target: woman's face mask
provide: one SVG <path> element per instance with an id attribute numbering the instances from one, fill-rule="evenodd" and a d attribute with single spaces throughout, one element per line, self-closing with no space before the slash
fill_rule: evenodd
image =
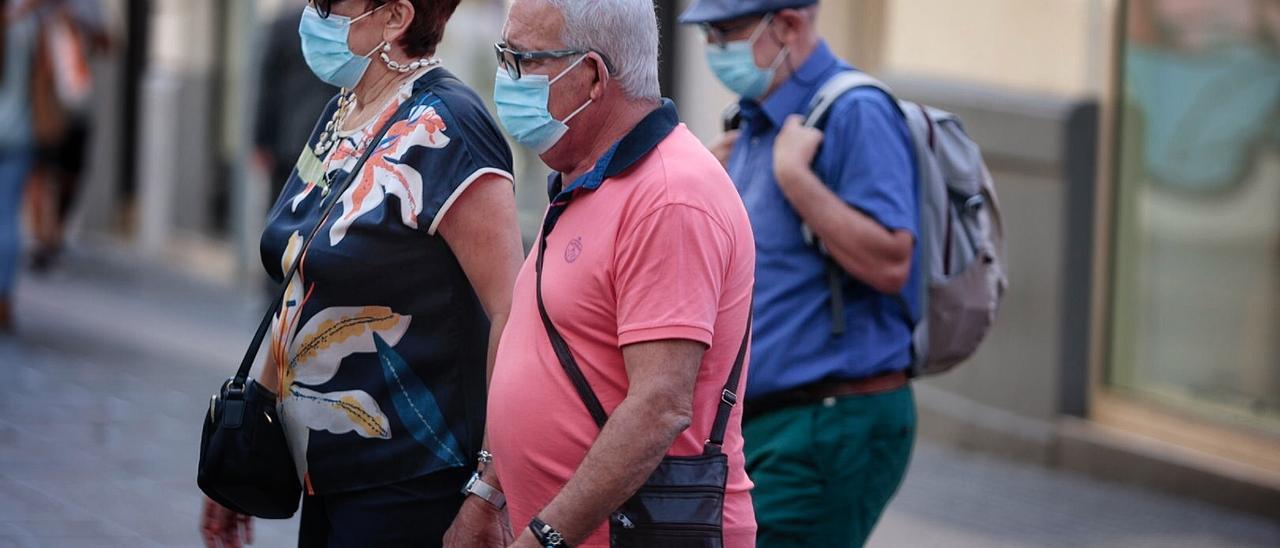
<path id="1" fill-rule="evenodd" d="M 323 19 L 315 6 L 308 5 L 303 11 L 299 26 L 299 30 L 304 58 L 313 72 L 320 80 L 337 87 L 350 89 L 360 82 L 370 63 L 370 56 L 377 51 L 377 47 L 361 57 L 351 51 L 348 42 L 351 26 L 387 5 L 384 4 L 354 18 L 331 14 Z"/>
<path id="2" fill-rule="evenodd" d="M 787 48 L 783 47 L 769 67 L 765 68 L 758 67 L 755 62 L 754 46 L 772 21 L 772 14 L 763 19 L 749 38 L 719 45 L 711 45 L 706 48 L 706 56 L 711 69 L 716 76 L 726 87 L 739 96 L 749 99 L 758 99 L 765 93 L 772 82 L 777 68 L 786 57 Z"/>
<path id="3" fill-rule="evenodd" d="M 494 98 L 498 116 L 502 123 L 514 140 L 541 155 L 554 146 L 568 131 L 567 123 L 591 104 L 593 100 L 589 99 L 563 120 L 555 120 L 549 110 L 550 87 L 587 58 L 584 54 L 553 78 L 546 75 L 524 74 L 520 79 L 513 79 L 504 68 L 499 68 L 496 74 Z"/>

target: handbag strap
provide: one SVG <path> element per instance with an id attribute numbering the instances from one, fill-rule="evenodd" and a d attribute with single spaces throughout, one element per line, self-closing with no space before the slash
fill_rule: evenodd
<path id="1" fill-rule="evenodd" d="M 281 306 L 291 281 L 307 252 L 311 243 L 327 221 L 328 217 L 351 182 L 358 176 L 364 165 L 392 125 L 403 116 L 416 101 L 417 96 L 428 91 L 433 84 L 446 79 L 457 79 L 443 69 L 437 68 L 429 72 L 415 83 L 413 96 L 406 99 L 366 145 L 365 150 L 344 181 L 329 194 L 333 197 L 325 207 L 320 219 L 311 230 L 302 247 L 283 277 L 284 283 L 279 293 L 270 304 L 261 321 L 236 373 L 231 382 L 232 387 L 243 387 L 247 380 L 250 370 L 269 329 L 272 319 Z"/>
<path id="2" fill-rule="evenodd" d="M 542 290 L 543 266 L 548 235 L 569 204 L 570 197 L 553 202 L 550 206 L 541 232 L 536 263 L 536 298 L 540 316 L 558 360 L 573 384 L 579 396 L 599 427 L 603 428 L 608 418 L 606 411 L 578 365 L 567 343 L 550 318 L 545 307 Z M 749 343 L 752 323 L 752 304 L 749 308 L 747 324 L 741 344 L 723 389 L 712 429 L 704 447 L 704 454 L 715 454 L 720 452 L 731 413 L 738 400 L 736 392 L 740 381 Z"/>
<path id="3" fill-rule="evenodd" d="M 716 453 L 722 447 L 730 416 L 733 408 L 738 402 L 737 390 L 741 377 L 749 343 L 753 320 L 754 298 L 749 302 L 747 325 L 734 364 L 730 371 L 728 378 L 722 390 L 719 406 L 711 431 L 704 448 L 704 452 L 711 453 L 713 446 Z"/>

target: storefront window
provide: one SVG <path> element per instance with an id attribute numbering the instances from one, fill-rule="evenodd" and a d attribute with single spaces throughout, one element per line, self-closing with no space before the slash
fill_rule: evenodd
<path id="1" fill-rule="evenodd" d="M 1129 0 L 1123 48 L 1121 110 L 1115 219 L 1114 274 L 1110 359 L 1105 382 L 1116 391 L 1221 422 L 1280 435 L 1280 0 Z"/>

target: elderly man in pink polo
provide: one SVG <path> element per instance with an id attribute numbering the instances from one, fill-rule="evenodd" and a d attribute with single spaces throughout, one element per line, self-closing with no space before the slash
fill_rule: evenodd
<path id="1" fill-rule="evenodd" d="M 658 29 L 650 0 L 515 0 L 503 30 L 495 95 L 499 118 L 515 140 L 532 149 L 554 170 L 549 186 L 552 199 L 538 243 L 517 278 L 511 312 L 496 359 L 488 403 L 488 437 L 492 460 L 470 490 L 489 500 L 503 492 L 518 546 L 606 546 L 613 545 L 688 546 L 754 547 L 755 526 L 742 450 L 740 407 L 733 405 L 743 380 L 754 271 L 754 239 L 742 202 L 719 162 L 679 120 L 674 104 L 660 97 L 657 71 Z M 460 532 L 498 529 L 485 524 L 455 522 L 454 540 Z"/>

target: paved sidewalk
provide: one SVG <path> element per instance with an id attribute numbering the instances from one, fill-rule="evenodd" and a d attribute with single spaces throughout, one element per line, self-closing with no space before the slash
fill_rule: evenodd
<path id="1" fill-rule="evenodd" d="M 199 494 L 193 483 L 200 423 L 210 394 L 235 367 L 262 310 L 258 287 L 239 289 L 204 283 L 140 262 L 126 254 L 81 252 L 71 255 L 64 268 L 44 278 L 26 277 L 19 288 L 20 336 L 0 339 L 0 368 L 7 380 L 0 384 L 0 546 L 196 546 Z M 1039 547 L 1076 546 L 1279 546 L 1280 524 L 1202 504 L 1090 480 L 1076 475 L 953 450 L 921 442 L 903 489 L 871 541 L 873 546 Z M 296 521 L 258 521 L 256 546 L 293 546 Z"/>

